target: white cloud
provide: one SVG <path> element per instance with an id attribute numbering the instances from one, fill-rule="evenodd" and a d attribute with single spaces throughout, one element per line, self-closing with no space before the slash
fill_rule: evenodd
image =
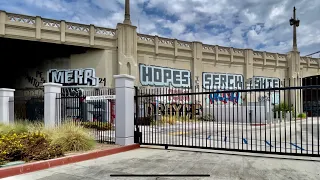
<path id="1" fill-rule="evenodd" d="M 146 34 L 157 35 L 191 41 L 201 41 L 207 44 L 216 44 L 226 46 L 232 46 L 240 48 L 249 48 L 284 53 L 290 50 L 292 45 L 292 27 L 289 26 L 289 20 L 292 15 L 292 9 L 295 5 L 297 9 L 297 16 L 301 21 L 298 30 L 298 46 L 302 55 L 314 52 L 320 50 L 320 0 L 270 0 L 266 1 L 256 0 L 178 0 L 171 1 L 163 0 L 131 0 L 131 16 L 133 24 L 137 26 L 139 21 L 138 31 Z M 0 7 L 7 11 L 17 13 L 26 13 L 32 15 L 39 15 L 47 18 L 60 19 L 82 23 L 115 28 L 116 24 L 123 21 L 124 0 L 48 0 L 44 1 L 32 0 L 0 0 Z"/>

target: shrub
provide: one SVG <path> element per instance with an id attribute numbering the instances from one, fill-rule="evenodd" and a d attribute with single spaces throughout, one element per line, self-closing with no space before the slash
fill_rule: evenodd
<path id="1" fill-rule="evenodd" d="M 13 124 L 0 124 L 0 134 L 5 134 L 10 132 L 14 132 L 20 134 L 18 133 L 23 133 L 28 132 L 27 126 L 27 122 L 16 122 Z"/>
<path id="2" fill-rule="evenodd" d="M 49 136 L 52 140 L 52 144 L 57 146 L 61 146 L 61 147 L 64 152 L 67 151 L 83 151 L 92 149 L 95 145 L 96 142 L 90 133 L 90 130 L 87 129 L 82 126 L 76 124 L 71 122 L 67 123 L 65 123 L 58 127 L 50 131 L 49 130 L 50 136 Z"/>
<path id="3" fill-rule="evenodd" d="M 161 116 L 160 121 L 165 124 L 167 123 L 168 124 L 172 125 L 176 123 L 178 121 L 179 117 L 174 115 L 172 116 L 169 115 L 165 116 Z"/>
<path id="4" fill-rule="evenodd" d="M 80 122 L 80 125 L 84 127 L 84 128 L 93 129 L 104 131 L 110 130 L 113 129 L 113 125 L 111 123 L 107 122 Z"/>
<path id="5" fill-rule="evenodd" d="M 299 118 L 306 118 L 306 113 L 301 113 L 296 116 Z"/>
<path id="6" fill-rule="evenodd" d="M 275 106 L 273 110 L 274 112 L 274 118 L 276 118 L 276 113 L 278 113 L 278 117 L 280 117 L 280 112 L 282 112 L 282 118 L 285 118 L 287 112 L 292 112 L 292 114 L 295 114 L 293 105 L 289 106 L 288 104 L 284 103 L 280 103 L 280 104 Z"/>
<path id="7" fill-rule="evenodd" d="M 63 155 L 62 148 L 58 146 L 51 144 L 48 136 L 40 132 L 32 133 L 28 133 L 26 132 L 18 134 L 14 132 L 10 132 L 8 133 L 0 135 L 0 164 L 3 164 L 7 162 L 21 160 L 27 161 L 36 160 L 44 160 L 53 158 L 58 157 Z"/>
<path id="8" fill-rule="evenodd" d="M 205 114 L 207 115 L 200 116 L 198 119 L 202 121 L 215 121 L 215 119 L 213 115 L 211 114 Z"/>
<path id="9" fill-rule="evenodd" d="M 150 125 L 152 122 L 152 117 L 150 116 L 146 116 L 148 117 L 138 117 L 137 120 L 136 124 L 139 125 Z"/>

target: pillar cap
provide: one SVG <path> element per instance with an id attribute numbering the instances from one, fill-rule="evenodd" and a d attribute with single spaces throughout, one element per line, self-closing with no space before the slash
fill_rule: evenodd
<path id="1" fill-rule="evenodd" d="M 125 74 L 119 74 L 121 75 L 116 75 L 112 76 L 116 79 L 123 78 L 132 79 L 130 80 L 135 80 L 135 78 L 136 77 Z"/>
<path id="2" fill-rule="evenodd" d="M 56 83 L 44 83 L 43 86 L 49 86 L 58 87 L 62 87 L 62 84 Z"/>
<path id="3" fill-rule="evenodd" d="M 14 92 L 16 90 L 14 89 L 4 88 L 0 88 L 0 92 L 1 91 Z"/>

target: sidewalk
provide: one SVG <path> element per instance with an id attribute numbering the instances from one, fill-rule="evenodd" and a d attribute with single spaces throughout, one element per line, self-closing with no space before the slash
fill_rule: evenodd
<path id="1" fill-rule="evenodd" d="M 155 149 L 143 148 L 96 159 L 49 169 L 28 174 L 2 179 L 5 180 L 75 180 L 85 179 L 89 180 L 114 179 L 144 179 L 148 180 L 187 179 L 206 179 L 255 180 L 279 180 L 283 179 L 300 180 L 315 180 L 320 179 L 320 158 L 312 158 L 290 157 L 291 159 L 267 158 L 260 154 L 247 153 L 244 155 L 220 154 L 221 152 L 226 153 L 229 152 L 194 149 L 164 150 L 163 146 L 162 148 L 155 147 Z M 110 174 L 124 174 L 122 173 L 143 174 L 210 174 L 212 177 L 201 177 L 197 178 L 191 177 L 137 177 L 133 178 L 127 177 L 120 178 L 110 177 Z M 305 159 L 303 160 L 291 160 L 293 158 Z M 283 156 L 276 156 L 284 158 Z"/>

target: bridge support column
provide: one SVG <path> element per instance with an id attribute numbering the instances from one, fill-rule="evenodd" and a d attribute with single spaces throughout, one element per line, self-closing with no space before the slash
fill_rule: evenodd
<path id="1" fill-rule="evenodd" d="M 118 70 L 117 74 L 126 74 L 131 75 L 135 77 L 138 77 L 137 51 L 137 34 L 136 29 L 137 27 L 126 24 L 118 24 L 117 26 L 118 48 Z"/>
<path id="2" fill-rule="evenodd" d="M 288 80 L 286 84 L 287 87 L 302 86 L 300 65 L 300 52 L 294 50 L 290 52 L 289 53 L 287 57 L 288 63 L 288 71 L 287 78 Z M 290 90 L 286 98 L 288 99 L 288 105 L 292 105 L 295 111 L 294 117 L 298 114 L 302 113 L 303 112 L 303 108 L 302 91 L 300 93 L 300 90 L 296 89 L 298 90 Z"/>
<path id="3" fill-rule="evenodd" d="M 60 122 L 61 118 L 61 114 L 56 112 L 58 111 L 56 110 L 60 110 L 61 106 L 61 101 L 57 101 L 57 95 L 62 93 L 61 92 L 62 84 L 52 83 L 45 83 L 43 84 L 44 88 L 44 123 L 45 127 L 53 127 L 57 125 Z"/>
<path id="4" fill-rule="evenodd" d="M 191 66 L 191 77 L 192 81 L 191 84 L 192 88 L 191 89 L 193 93 L 197 92 L 201 92 L 202 82 L 200 86 L 200 84 L 202 77 L 202 70 L 201 72 L 202 66 L 202 43 L 200 42 L 193 42 L 193 60 Z M 195 119 L 196 115 L 196 110 L 197 102 L 195 102 L 195 100 L 199 100 L 200 98 L 193 95 L 191 96 L 192 106 L 192 118 Z"/>
<path id="5" fill-rule="evenodd" d="M 251 88 L 250 85 L 253 85 L 254 82 L 251 82 L 253 78 L 253 50 L 251 49 L 246 49 L 245 52 L 245 62 L 244 77 L 243 88 L 246 89 Z M 253 96 L 257 94 L 256 93 L 247 92 L 241 93 L 241 96 L 245 96 L 245 102 L 246 104 L 250 103 L 247 101 L 251 100 L 252 101 L 256 99 L 258 99 Z M 250 113 L 248 112 L 247 112 L 248 114 Z"/>
<path id="6" fill-rule="evenodd" d="M 119 145 L 127 145 L 134 144 L 134 94 L 135 96 L 134 87 L 134 83 L 135 77 L 124 74 L 120 75 L 114 75 L 115 80 L 116 96 L 116 118 L 115 122 L 116 132 L 115 143 Z"/>
<path id="7" fill-rule="evenodd" d="M 7 124 L 8 124 L 14 121 L 14 108 L 12 103 L 14 98 L 14 89 L 0 88 L 0 123 Z"/>

